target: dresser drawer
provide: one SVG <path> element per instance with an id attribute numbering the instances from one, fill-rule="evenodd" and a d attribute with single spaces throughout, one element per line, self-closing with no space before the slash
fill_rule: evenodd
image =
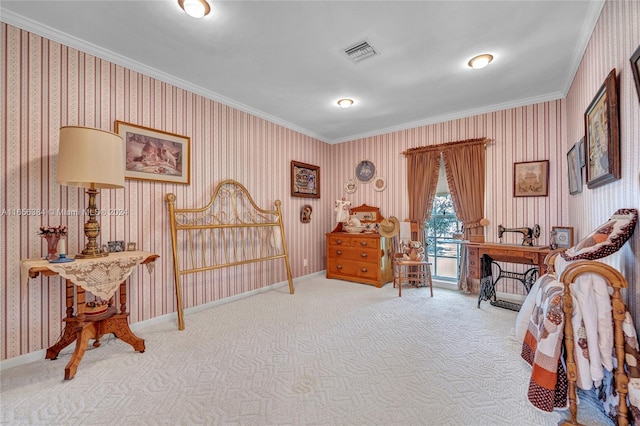
<path id="1" fill-rule="evenodd" d="M 351 277 L 358 277 L 373 280 L 377 280 L 378 270 L 377 263 L 365 263 L 343 259 L 335 259 L 334 261 L 328 262 L 327 273 L 341 275 Z"/>
<path id="2" fill-rule="evenodd" d="M 329 246 L 327 254 L 328 258 L 332 258 L 356 261 L 367 263 L 377 263 L 380 253 L 377 248 L 362 248 L 346 246 Z"/>
<path id="3" fill-rule="evenodd" d="M 380 238 L 376 238 L 363 236 L 358 236 L 358 234 L 341 234 L 337 235 L 329 235 L 327 238 L 327 242 L 328 246 L 346 246 L 364 248 L 379 248 L 380 244 Z"/>

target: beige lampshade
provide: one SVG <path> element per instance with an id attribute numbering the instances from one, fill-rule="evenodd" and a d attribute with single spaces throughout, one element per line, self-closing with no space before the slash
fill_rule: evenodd
<path id="1" fill-rule="evenodd" d="M 114 133 L 93 128 L 74 126 L 67 126 L 60 129 L 57 182 L 62 185 L 89 188 L 93 183 L 95 188 L 124 188 L 124 181 L 125 160 L 124 153 L 124 143 L 121 137 Z"/>

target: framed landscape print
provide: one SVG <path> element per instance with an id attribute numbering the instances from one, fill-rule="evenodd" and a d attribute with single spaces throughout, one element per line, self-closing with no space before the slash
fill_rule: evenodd
<path id="1" fill-rule="evenodd" d="M 185 184 L 190 184 L 190 138 L 188 137 L 119 121 L 115 121 L 115 132 L 121 136 L 125 144 L 125 178 Z"/>
<path id="2" fill-rule="evenodd" d="M 573 195 L 582 192 L 582 172 L 580 156 L 580 142 L 578 142 L 570 149 L 567 155 L 568 170 L 569 190 L 570 194 Z"/>
<path id="3" fill-rule="evenodd" d="M 291 196 L 295 197 L 314 198 L 320 198 L 320 167 L 295 161 L 291 161 Z"/>
<path id="4" fill-rule="evenodd" d="M 591 189 L 595 188 L 620 178 L 619 130 L 616 73 L 614 68 L 609 74 L 585 112 L 586 177 L 587 187 Z"/>
<path id="5" fill-rule="evenodd" d="M 514 163 L 513 177 L 514 183 L 514 197 L 523 197 L 544 196 L 548 196 L 549 166 L 549 160 L 535 161 Z"/>

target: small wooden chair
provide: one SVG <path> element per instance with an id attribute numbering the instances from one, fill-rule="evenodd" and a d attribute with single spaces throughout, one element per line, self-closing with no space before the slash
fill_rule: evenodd
<path id="1" fill-rule="evenodd" d="M 393 258 L 393 285 L 395 289 L 397 283 L 400 298 L 402 294 L 402 282 L 404 280 L 418 287 L 425 286 L 430 286 L 430 296 L 433 297 L 433 288 L 430 268 L 431 264 L 427 259 L 420 261 L 407 260 L 403 258 L 403 253 L 399 251 L 400 245 L 398 242 Z M 418 223 L 411 221 L 411 240 L 418 241 L 419 228 Z M 426 251 L 424 256 L 427 256 Z"/>
<path id="2" fill-rule="evenodd" d="M 402 297 L 402 284 L 404 280 L 418 287 L 425 286 L 429 286 L 430 290 L 430 296 L 433 297 L 433 287 L 430 267 L 431 263 L 425 260 L 421 261 L 416 261 L 400 259 L 401 260 L 396 259 L 394 266 L 394 287 L 397 284 L 399 291 L 399 297 Z"/>

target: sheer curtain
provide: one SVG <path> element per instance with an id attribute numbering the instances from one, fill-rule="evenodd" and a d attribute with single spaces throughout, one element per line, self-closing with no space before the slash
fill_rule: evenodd
<path id="1" fill-rule="evenodd" d="M 485 146 L 490 140 L 486 138 L 474 139 L 409 149 L 402 153 L 407 157 L 408 169 L 409 207 L 410 220 L 420 223 L 422 229 L 425 223 L 430 217 L 435 195 L 438 175 L 440 154 L 442 154 L 448 182 L 457 216 L 463 222 L 465 239 L 474 242 L 484 242 L 484 228 L 482 224 L 484 215 L 485 171 Z M 469 291 L 467 264 L 467 254 L 466 249 L 461 252 L 461 265 L 458 282 L 459 289 Z M 424 238 L 424 232 L 421 232 L 421 238 Z"/>

